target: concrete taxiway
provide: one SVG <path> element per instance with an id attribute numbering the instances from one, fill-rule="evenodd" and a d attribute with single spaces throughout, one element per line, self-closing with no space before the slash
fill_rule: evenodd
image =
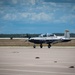
<path id="1" fill-rule="evenodd" d="M 0 47 L 0 75 L 75 75 L 75 67 L 74 69 L 75 65 L 75 47 L 52 47 L 49 49 L 45 47 L 41 49 L 37 47 L 38 48 L 34 49 L 31 47 Z"/>

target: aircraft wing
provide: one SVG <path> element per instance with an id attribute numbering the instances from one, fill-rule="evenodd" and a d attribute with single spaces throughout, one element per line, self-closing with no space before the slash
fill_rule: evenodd
<path id="1" fill-rule="evenodd" d="M 63 41 L 63 39 L 58 39 L 60 40 L 53 41 L 52 44 L 54 44 L 59 43 Z"/>

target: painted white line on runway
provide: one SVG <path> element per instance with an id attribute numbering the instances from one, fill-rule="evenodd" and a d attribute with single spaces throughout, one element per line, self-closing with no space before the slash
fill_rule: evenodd
<path id="1" fill-rule="evenodd" d="M 12 71 L 19 72 L 27 72 L 31 73 L 29 72 L 34 73 L 45 73 L 48 74 L 46 73 L 58 74 L 66 74 L 71 75 L 75 75 L 75 73 L 71 73 L 63 72 L 50 72 L 44 71 L 40 71 L 28 70 L 24 70 L 12 69 L 0 69 L 0 71 L 6 71 L 10 72 L 8 71 L 14 72 Z"/>

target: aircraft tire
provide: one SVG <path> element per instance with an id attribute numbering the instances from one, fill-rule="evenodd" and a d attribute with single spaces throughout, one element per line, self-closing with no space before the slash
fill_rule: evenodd
<path id="1" fill-rule="evenodd" d="M 36 48 L 36 45 L 34 45 L 33 48 Z"/>
<path id="2" fill-rule="evenodd" d="M 40 46 L 41 49 L 43 47 L 41 43 Z"/>
<path id="3" fill-rule="evenodd" d="M 49 48 L 52 46 L 49 44 L 48 47 Z"/>

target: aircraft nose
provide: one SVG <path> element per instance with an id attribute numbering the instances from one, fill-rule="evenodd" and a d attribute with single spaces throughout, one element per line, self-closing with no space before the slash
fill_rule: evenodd
<path id="1" fill-rule="evenodd" d="M 29 42 L 31 42 L 35 39 L 30 38 L 29 37 Z"/>
<path id="2" fill-rule="evenodd" d="M 29 41 L 31 41 L 30 37 L 28 40 Z"/>

